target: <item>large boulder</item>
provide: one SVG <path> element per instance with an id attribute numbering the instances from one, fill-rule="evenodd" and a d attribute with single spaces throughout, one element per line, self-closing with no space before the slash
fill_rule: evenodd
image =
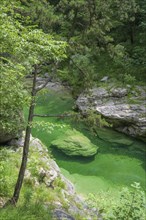
<path id="1" fill-rule="evenodd" d="M 146 101 L 146 89 L 143 87 L 138 87 L 138 86 L 132 91 L 129 87 L 125 88 L 112 88 L 114 87 L 109 85 L 109 87 L 105 88 L 99 87 L 101 88 L 95 88 L 91 89 L 88 93 L 82 93 L 78 98 L 76 102 L 78 108 L 80 109 L 85 115 L 88 110 L 92 110 L 98 114 L 102 115 L 108 122 L 112 124 L 115 129 L 126 134 L 146 140 L 146 107 L 145 109 Z"/>
<path id="2" fill-rule="evenodd" d="M 66 132 L 60 137 L 52 142 L 52 146 L 53 146 L 59 149 L 67 155 L 72 156 L 82 156 L 87 157 L 95 155 L 97 152 L 98 148 L 96 145 L 92 144 L 90 140 L 88 138 L 78 131 L 77 132 L 74 128 L 73 130 L 69 130 Z"/>

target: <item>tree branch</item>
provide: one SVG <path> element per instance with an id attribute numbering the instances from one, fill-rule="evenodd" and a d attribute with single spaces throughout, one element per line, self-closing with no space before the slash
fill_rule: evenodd
<path id="1" fill-rule="evenodd" d="M 50 78 L 48 78 L 45 83 L 37 87 L 36 86 L 35 92 L 36 90 L 36 93 L 46 87 L 46 86 L 50 80 Z M 58 64 L 57 62 L 53 70 L 53 75 L 55 73 L 57 69 Z"/>
<path id="2" fill-rule="evenodd" d="M 50 80 L 50 78 L 48 78 L 44 84 L 36 87 L 35 92 L 36 90 L 36 93 L 46 87 L 46 86 Z"/>
<path id="3" fill-rule="evenodd" d="M 74 115 L 72 114 L 48 114 L 42 115 L 38 114 L 34 114 L 33 117 L 55 117 L 62 118 L 67 117 L 71 117 Z"/>
<path id="4" fill-rule="evenodd" d="M 70 58 L 70 59 L 75 67 L 83 74 L 84 77 L 86 74 L 86 72 L 85 72 L 73 61 L 74 60 Z"/>

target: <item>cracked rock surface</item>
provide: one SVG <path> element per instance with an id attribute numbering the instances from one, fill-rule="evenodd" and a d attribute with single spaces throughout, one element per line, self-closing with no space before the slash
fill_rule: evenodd
<path id="1" fill-rule="evenodd" d="M 127 88 L 110 88 L 110 86 L 106 88 L 104 88 L 100 87 L 91 89 L 88 93 L 81 93 L 76 102 L 78 109 L 85 113 L 89 110 L 93 110 L 104 117 L 108 122 L 112 123 L 114 128 L 119 131 L 135 137 L 141 138 L 142 140 L 146 140 L 146 88 L 138 86 L 133 90 L 127 86 Z"/>

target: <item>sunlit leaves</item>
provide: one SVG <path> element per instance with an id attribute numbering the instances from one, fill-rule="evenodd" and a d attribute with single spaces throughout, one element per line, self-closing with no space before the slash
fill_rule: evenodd
<path id="1" fill-rule="evenodd" d="M 18 64 L 14 66 L 11 62 L 10 64 L 4 64 L 1 68 L 0 86 L 1 106 L 1 128 L 6 129 L 8 133 L 16 129 L 16 130 L 20 128 L 23 124 L 22 115 L 21 116 L 23 105 L 26 104 L 26 100 L 27 94 L 24 92 L 23 87 L 21 81 L 23 76 L 23 72 L 24 70 L 22 66 Z"/>
<path id="2" fill-rule="evenodd" d="M 50 122 L 38 121 L 34 121 L 30 126 L 37 129 L 38 131 L 42 130 L 40 131 L 44 131 L 50 134 L 56 129 L 56 128 L 61 129 L 65 128 L 67 126 L 64 124 L 57 124 L 59 123 L 55 124 Z"/>
<path id="3" fill-rule="evenodd" d="M 22 26 L 24 17 L 19 14 L 20 6 L 20 2 L 10 1 L 1 1 L 0 17 L 0 21 L 1 29 L 0 35 L 1 49 L 0 59 L 1 59 L 1 117 L 1 127 L 8 132 L 15 130 L 19 130 L 22 122 L 21 117 L 22 119 L 21 113 L 23 106 L 29 101 L 28 94 L 24 91 L 22 79 L 26 75 L 32 73 L 35 64 L 42 64 L 49 61 L 54 62 L 54 63 L 65 58 L 66 43 L 62 41 L 58 41 L 54 40 L 52 36 L 46 34 L 41 30 L 28 26 Z"/>

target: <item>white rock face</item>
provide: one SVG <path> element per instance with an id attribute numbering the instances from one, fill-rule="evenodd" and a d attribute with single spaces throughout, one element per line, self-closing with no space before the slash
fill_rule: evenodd
<path id="1" fill-rule="evenodd" d="M 100 114 L 107 119 L 107 121 L 111 122 L 116 129 L 117 130 L 130 135 L 132 136 L 139 137 L 146 140 L 146 88 L 138 87 L 137 87 L 135 92 L 129 92 L 128 89 L 130 88 L 111 88 L 113 89 L 107 88 L 109 89 L 101 88 L 94 88 L 90 90 L 88 94 L 81 94 L 78 98 L 76 102 L 77 107 L 84 113 L 88 110 L 93 110 Z"/>

